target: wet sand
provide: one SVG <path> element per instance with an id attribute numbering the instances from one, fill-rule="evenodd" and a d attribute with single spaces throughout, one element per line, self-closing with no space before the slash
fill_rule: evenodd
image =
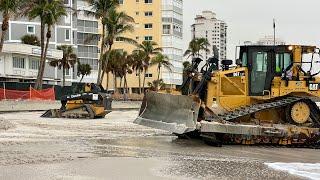
<path id="1" fill-rule="evenodd" d="M 305 163 L 320 163 L 319 150 L 308 149 L 237 146 L 210 147 L 199 140 L 178 139 L 164 131 L 156 130 L 136 125 L 132 123 L 138 111 L 114 111 L 104 119 L 92 120 L 50 119 L 39 118 L 40 112 L 2 114 L 1 116 L 16 126 L 6 131 L 0 131 L 0 179 L 303 179 L 302 177 L 296 176 L 283 171 L 277 171 L 268 167 L 265 163 L 281 162 L 286 163 L 300 162 Z"/>

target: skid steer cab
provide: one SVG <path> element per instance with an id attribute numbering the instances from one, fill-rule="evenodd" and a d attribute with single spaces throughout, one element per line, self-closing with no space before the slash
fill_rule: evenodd
<path id="1" fill-rule="evenodd" d="M 84 87 L 84 92 L 82 93 L 67 95 L 62 97 L 61 102 L 61 109 L 51 109 L 44 113 L 41 117 L 58 118 L 77 118 L 81 119 L 84 118 L 89 119 L 100 118 L 104 118 L 106 114 L 110 113 L 112 108 L 111 106 L 112 102 L 111 95 L 104 93 L 103 87 L 99 87 L 94 84 L 86 84 Z"/>
<path id="2" fill-rule="evenodd" d="M 206 65 L 198 73 L 199 58 L 192 60 L 192 68 L 188 71 L 186 80 L 182 88 L 188 87 L 190 93 L 183 95 L 177 95 L 152 92 L 147 92 L 138 117 L 134 123 L 146 126 L 169 131 L 177 135 L 198 134 L 207 141 L 230 144 L 253 144 L 310 145 L 319 143 L 320 137 L 320 111 L 314 100 L 320 97 L 320 79 L 316 76 L 320 73 L 319 54 L 319 49 L 314 46 L 290 45 L 282 45 L 278 46 L 241 46 L 237 48 L 239 57 L 234 66 L 229 59 L 220 61 L 217 55 L 207 61 Z"/>

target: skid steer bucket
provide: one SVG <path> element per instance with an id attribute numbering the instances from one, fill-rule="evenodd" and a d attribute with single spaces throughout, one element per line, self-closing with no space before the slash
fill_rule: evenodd
<path id="1" fill-rule="evenodd" d="M 43 115 L 42 113 L 41 117 L 48 118 L 56 118 L 61 117 L 61 114 L 59 109 L 49 109 L 51 110 L 47 110 Z"/>
<path id="2" fill-rule="evenodd" d="M 178 134 L 182 134 L 196 130 L 196 124 L 199 110 L 200 106 L 199 102 L 194 101 L 192 97 L 188 96 L 178 95 L 165 94 L 153 92 L 150 91 L 145 94 L 144 100 L 142 104 L 138 118 L 134 122 L 134 123 L 145 126 L 163 130 Z"/>

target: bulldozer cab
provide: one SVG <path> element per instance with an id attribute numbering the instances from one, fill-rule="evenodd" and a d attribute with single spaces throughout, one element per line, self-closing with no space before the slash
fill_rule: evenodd
<path id="1" fill-rule="evenodd" d="M 261 96 L 268 95 L 271 89 L 272 80 L 276 77 L 281 77 L 289 70 L 293 63 L 293 54 L 292 50 L 290 50 L 289 46 L 241 46 L 240 49 L 240 57 L 241 67 L 248 67 L 249 77 L 249 96 Z"/>

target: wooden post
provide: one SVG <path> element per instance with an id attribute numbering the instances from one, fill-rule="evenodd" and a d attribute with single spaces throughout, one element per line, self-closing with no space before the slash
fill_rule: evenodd
<path id="1" fill-rule="evenodd" d="M 4 94 L 4 99 L 6 99 L 6 89 L 5 82 L 3 82 Z"/>
<path id="2" fill-rule="evenodd" d="M 31 101 L 32 95 L 32 88 L 30 83 L 29 88 L 29 98 Z"/>

